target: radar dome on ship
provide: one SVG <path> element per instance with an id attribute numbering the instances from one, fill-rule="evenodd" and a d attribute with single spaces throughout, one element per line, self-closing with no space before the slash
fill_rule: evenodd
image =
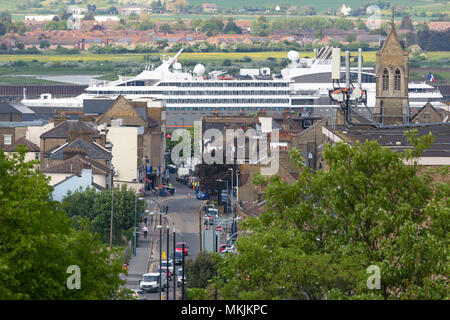
<path id="1" fill-rule="evenodd" d="M 291 61 L 295 61 L 299 60 L 300 56 L 299 58 L 299 53 L 296 51 L 292 50 L 288 52 L 288 59 Z"/>
<path id="2" fill-rule="evenodd" d="M 181 70 L 182 69 L 182 65 L 178 62 L 177 62 L 173 64 L 173 69 L 177 70 Z"/>
<path id="3" fill-rule="evenodd" d="M 205 66 L 201 64 L 197 64 L 196 66 L 195 64 L 194 70 L 194 74 L 198 76 L 202 76 L 205 72 L 206 71 Z"/>

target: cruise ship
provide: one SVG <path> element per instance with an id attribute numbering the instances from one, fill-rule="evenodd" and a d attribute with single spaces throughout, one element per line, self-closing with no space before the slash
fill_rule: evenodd
<path id="1" fill-rule="evenodd" d="M 288 53 L 289 65 L 278 75 L 272 75 L 270 68 L 254 69 L 241 69 L 239 76 L 230 76 L 221 71 L 206 72 L 205 67 L 201 64 L 196 65 L 192 73 L 183 71 L 183 67 L 177 59 L 183 49 L 168 59 L 163 59 L 161 65 L 152 70 L 148 67 L 135 77 L 120 77 L 115 81 L 100 81 L 93 79 L 85 93 L 73 98 L 54 98 L 49 94 L 44 94 L 38 99 L 24 99 L 20 102 L 29 107 L 44 107 L 82 109 L 84 100 L 103 99 L 115 99 L 120 95 L 131 100 L 139 100 L 149 98 L 161 99 L 166 108 L 168 125 L 190 125 L 201 117 L 215 113 L 229 115 L 243 112 L 250 114 L 265 111 L 268 115 L 287 111 L 310 115 L 320 108 L 336 107 L 336 102 L 331 100 L 330 93 L 333 89 L 331 78 L 331 47 L 324 47 L 316 53 L 316 58 L 301 58 L 295 50 Z M 443 98 L 439 91 L 430 85 L 423 83 L 409 83 L 410 107 L 421 107 L 428 101 L 435 102 Z M 367 107 L 374 107 L 376 78 L 372 68 L 362 68 L 362 86 L 367 92 Z M 356 68 L 352 68 L 350 74 L 351 81 L 355 83 L 359 73 Z M 345 73 L 342 69 L 342 80 L 345 84 Z"/>

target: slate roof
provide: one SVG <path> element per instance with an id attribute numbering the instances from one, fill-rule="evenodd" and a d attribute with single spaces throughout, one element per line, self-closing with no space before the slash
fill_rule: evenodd
<path id="1" fill-rule="evenodd" d="M 5 148 L 5 151 L 8 152 L 14 152 L 18 146 L 19 145 L 24 145 L 28 148 L 28 152 L 39 152 L 40 150 L 40 148 L 35 144 L 28 140 L 24 137 L 21 137 L 21 138 L 17 140 L 12 144 Z"/>
<path id="2" fill-rule="evenodd" d="M 77 174 L 81 174 L 82 170 L 83 164 L 90 164 L 92 169 L 92 174 L 107 174 L 110 169 L 95 161 L 96 160 L 89 159 L 81 155 L 77 155 L 66 160 L 61 163 L 51 167 L 42 170 L 43 173 L 64 173 Z"/>
<path id="3" fill-rule="evenodd" d="M 0 102 L 0 113 L 20 113 L 19 111 L 10 104 L 6 102 Z"/>
<path id="4" fill-rule="evenodd" d="M 112 105 L 115 101 L 116 100 L 110 99 L 85 99 L 83 102 L 83 114 L 94 114 L 99 115 L 105 113 Z"/>
<path id="5" fill-rule="evenodd" d="M 111 160 L 112 157 L 110 152 L 95 143 L 91 143 L 87 141 L 80 137 L 69 143 L 64 145 L 50 154 L 49 159 L 54 160 L 63 160 L 65 151 L 83 152 L 88 159 L 103 160 Z"/>
<path id="6" fill-rule="evenodd" d="M 71 131 L 80 131 L 80 130 L 84 133 L 96 133 L 95 137 L 99 137 L 98 131 L 90 127 L 85 123 L 81 121 L 77 120 L 67 120 L 50 130 L 44 133 L 39 137 L 44 138 L 68 138 L 68 132 Z"/>
<path id="7" fill-rule="evenodd" d="M 377 140 L 380 145 L 400 152 L 408 148 L 412 148 L 412 146 L 404 135 L 404 132 L 411 129 L 417 129 L 419 136 L 425 135 L 431 132 L 435 138 L 435 140 L 430 149 L 425 150 L 421 157 L 450 157 L 450 122 L 440 122 L 438 123 L 424 123 L 416 125 L 412 124 L 408 126 L 396 126 L 385 128 L 357 129 L 356 128 L 336 130 L 331 130 L 346 141 L 354 141 L 358 140 L 363 143 L 366 140 Z"/>

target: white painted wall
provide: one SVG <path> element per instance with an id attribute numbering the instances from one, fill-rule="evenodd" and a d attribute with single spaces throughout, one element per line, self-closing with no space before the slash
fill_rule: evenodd
<path id="1" fill-rule="evenodd" d="M 71 173 L 46 173 L 45 175 L 51 179 L 49 184 L 52 186 L 71 176 L 73 174 Z M 93 178 L 93 182 L 103 187 L 106 187 L 106 183 L 107 177 L 104 175 L 97 174 L 93 174 L 92 176 Z"/>
<path id="2" fill-rule="evenodd" d="M 28 126 L 27 128 L 26 135 L 26 139 L 32 142 L 38 146 L 40 146 L 40 135 L 54 128 L 54 123 L 49 123 L 42 126 Z"/>
<path id="3" fill-rule="evenodd" d="M 139 127 L 127 127 L 124 126 L 120 127 L 108 127 L 107 140 L 113 144 L 112 151 L 112 162 L 115 171 L 118 171 L 118 176 L 115 176 L 113 180 L 126 181 L 130 182 L 137 178 L 137 147 Z"/>

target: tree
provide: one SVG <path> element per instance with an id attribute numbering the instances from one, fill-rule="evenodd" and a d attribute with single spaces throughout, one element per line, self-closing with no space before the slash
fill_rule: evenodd
<path id="1" fill-rule="evenodd" d="M 266 17 L 264 16 L 258 16 L 255 20 L 251 22 L 250 27 L 251 33 L 258 36 L 267 36 L 269 33 L 269 25 Z"/>
<path id="2" fill-rule="evenodd" d="M 2 36 L 6 34 L 6 29 L 4 24 L 2 23 L 0 23 L 0 36 Z"/>
<path id="3" fill-rule="evenodd" d="M 160 25 L 159 30 L 160 32 L 171 33 L 172 31 L 172 29 L 170 25 L 166 23 Z"/>
<path id="4" fill-rule="evenodd" d="M 44 40 L 42 41 L 40 41 L 39 46 L 40 49 L 46 49 L 50 47 L 50 43 L 48 41 Z"/>
<path id="5" fill-rule="evenodd" d="M 67 196 L 63 199 L 62 204 L 66 212 L 68 217 L 72 218 L 76 227 L 79 228 L 79 222 L 86 217 L 90 222 L 90 230 L 94 233 L 98 233 L 103 243 L 109 243 L 110 233 L 110 225 L 111 199 L 112 195 L 111 190 L 104 190 L 96 192 L 94 188 L 89 188 L 84 190 L 78 190 L 74 192 L 69 192 Z M 131 240 L 134 223 L 134 210 L 135 202 L 133 190 L 128 190 L 124 184 L 121 188 L 116 187 L 114 194 L 114 210 L 113 239 L 115 244 L 119 244 L 123 243 L 123 236 Z M 137 226 L 142 219 L 143 205 L 141 201 L 137 201 L 137 220 Z"/>
<path id="6" fill-rule="evenodd" d="M 82 19 L 83 20 L 87 20 L 85 21 L 91 20 L 89 21 L 95 20 L 95 19 L 94 15 L 92 11 L 88 11 L 90 12 L 86 13 Z"/>
<path id="7" fill-rule="evenodd" d="M 201 26 L 202 22 L 202 19 L 196 18 L 195 18 L 190 21 L 190 26 L 193 31 L 194 31 Z"/>
<path id="8" fill-rule="evenodd" d="M 414 131 L 406 134 L 414 148 L 399 152 L 381 147 L 375 140 L 351 145 L 340 143 L 334 146 L 327 145 L 323 153 L 328 169 L 313 172 L 306 168 L 301 168 L 298 180 L 290 185 L 276 175 L 267 180 L 260 176 L 253 182 L 265 185 L 266 212 L 256 218 L 248 218 L 242 224 L 243 233 L 237 240 L 238 255 L 229 255 L 219 262 L 215 286 L 226 299 L 448 299 L 448 239 L 450 215 L 449 202 L 450 189 L 448 183 L 434 183 L 431 174 L 417 164 L 417 158 L 432 145 L 433 136 L 428 135 L 418 137 Z M 368 289 L 368 266 L 378 267 L 381 271 L 381 286 L 374 290 Z M 295 149 L 291 154 L 294 163 L 301 160 L 301 152 Z M 448 174 L 448 166 L 441 174 Z"/>
<path id="9" fill-rule="evenodd" d="M 0 223 L 2 227 L 0 233 L 0 278 L 0 299 L 93 299 L 124 298 L 118 292 L 119 286 L 125 284 L 119 277 L 121 261 L 118 250 L 110 251 L 99 243 L 92 234 L 85 231 L 77 231 L 72 227 L 72 222 L 60 208 L 58 203 L 50 200 L 52 188 L 48 183 L 49 179 L 33 167 L 38 161 L 24 161 L 27 147 L 19 146 L 16 153 L 7 155 L 0 148 Z M 70 274 L 67 273 L 68 267 L 76 265 L 82 269 L 81 286 L 80 290 L 70 290 L 66 284 Z"/>
<path id="10" fill-rule="evenodd" d="M 346 39 L 347 42 L 352 42 L 356 41 L 356 35 L 354 34 L 347 34 Z"/>
<path id="11" fill-rule="evenodd" d="M 177 11 L 177 12 L 182 13 L 187 13 L 189 9 L 189 5 L 188 1 L 184 0 L 175 0 L 173 4 Z"/>
<path id="12" fill-rule="evenodd" d="M 112 15 L 116 15 L 119 14 L 117 7 L 113 6 L 111 6 L 108 10 L 108 14 Z"/>
<path id="13" fill-rule="evenodd" d="M 176 22 L 173 26 L 174 29 L 177 30 L 184 30 L 186 29 L 186 25 L 185 24 L 181 18 L 182 17 L 178 18 Z"/>
<path id="14" fill-rule="evenodd" d="M 228 20 L 226 26 L 225 24 L 224 33 L 227 34 L 242 34 L 242 29 L 236 25 L 236 24 L 231 17 Z"/>
<path id="15" fill-rule="evenodd" d="M 401 29 L 414 30 L 413 25 L 409 16 L 407 14 L 403 16 L 399 29 Z"/>
<path id="16" fill-rule="evenodd" d="M 188 280 L 188 288 L 198 288 L 205 289 L 209 282 L 216 274 L 215 262 L 213 254 L 203 251 L 196 256 L 195 260 L 190 259 L 186 259 L 185 264 L 185 275 Z"/>
<path id="17" fill-rule="evenodd" d="M 335 29 L 348 31 L 353 29 L 354 28 L 354 24 L 352 20 L 346 19 L 335 19 L 333 23 Z"/>

